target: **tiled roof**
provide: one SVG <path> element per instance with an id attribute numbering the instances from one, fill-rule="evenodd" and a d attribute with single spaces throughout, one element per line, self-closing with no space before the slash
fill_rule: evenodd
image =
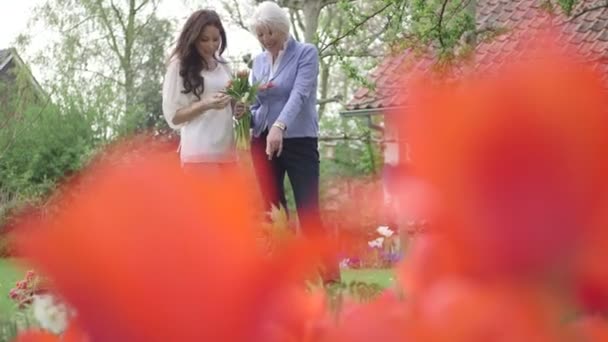
<path id="1" fill-rule="evenodd" d="M 522 47 L 530 33 L 549 26 L 558 28 L 560 33 L 560 42 L 566 42 L 580 53 L 581 57 L 586 58 L 599 71 L 604 75 L 604 79 L 608 85 L 608 8 L 591 11 L 580 16 L 567 18 L 563 15 L 540 15 L 544 0 L 477 0 L 477 21 L 479 29 L 490 28 L 504 30 L 504 33 L 486 41 L 480 41 L 475 51 L 475 68 L 484 71 L 501 64 L 505 58 L 517 58 L 523 51 Z M 378 87 L 374 90 L 360 88 L 346 106 L 347 111 L 384 109 L 403 106 L 406 97 L 401 95 L 405 91 L 398 82 L 403 81 L 403 73 L 411 73 L 416 70 L 429 71 L 436 61 L 428 55 L 418 56 L 410 49 L 402 53 L 386 58 L 368 77 Z M 604 4 L 604 0 L 582 0 L 574 13 L 598 3 Z"/>
<path id="2" fill-rule="evenodd" d="M 0 72 L 3 69 L 7 61 L 7 60 L 11 55 L 11 49 L 0 49 Z"/>

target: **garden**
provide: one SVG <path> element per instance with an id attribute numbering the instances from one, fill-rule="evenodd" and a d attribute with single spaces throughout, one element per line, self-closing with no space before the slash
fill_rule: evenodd
<path id="1" fill-rule="evenodd" d="M 180 137 L 165 120 L 160 96 L 167 55 L 182 16 L 190 15 L 190 8 L 169 17 L 168 1 L 47 1 L 32 12 L 35 19 L 15 40 L 15 47 L 0 52 L 0 342 L 171 341 L 357 342 L 372 341 L 474 342 L 485 341 L 608 342 L 608 177 L 608 108 L 606 55 L 608 11 L 605 1 L 426 1 L 382 0 L 363 2 L 314 0 L 278 1 L 290 18 L 293 38 L 318 50 L 318 101 L 321 222 L 318 230 L 304 235 L 299 225 L 308 212 L 297 212 L 290 180 L 285 180 L 288 207 L 265 212 L 249 151 L 249 123 L 238 126 L 238 167 L 184 172 L 178 152 Z M 246 75 L 259 45 L 245 52 L 248 40 L 258 44 L 244 20 L 259 1 L 217 1 L 231 40 L 244 51 L 229 50 L 228 61 L 239 74 Z M 57 33 L 43 48 L 33 43 L 37 28 Z M 334 264 L 341 277 L 324 278 Z M 192 6 L 211 5 L 197 0 Z"/>

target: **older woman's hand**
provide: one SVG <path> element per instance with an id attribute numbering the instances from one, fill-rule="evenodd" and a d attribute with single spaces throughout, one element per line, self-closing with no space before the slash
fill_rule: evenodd
<path id="1" fill-rule="evenodd" d="M 247 105 L 245 103 L 238 101 L 240 102 L 236 102 L 234 112 L 234 116 L 238 119 L 240 119 L 246 113 L 246 109 Z"/>
<path id="2" fill-rule="evenodd" d="M 276 155 L 278 158 L 281 154 L 283 146 L 283 133 L 284 131 L 280 128 L 276 126 L 271 126 L 270 130 L 266 139 L 267 144 L 266 147 L 266 153 L 269 160 L 272 159 L 276 151 Z"/>

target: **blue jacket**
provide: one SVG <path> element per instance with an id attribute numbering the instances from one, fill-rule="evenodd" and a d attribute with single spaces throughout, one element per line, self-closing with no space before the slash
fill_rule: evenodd
<path id="1" fill-rule="evenodd" d="M 274 122 L 278 120 L 286 125 L 285 138 L 302 137 L 317 137 L 319 129 L 318 125 L 317 96 L 319 65 L 318 51 L 315 45 L 297 42 L 290 36 L 286 44 L 285 50 L 274 75 L 269 79 L 272 63 L 272 58 L 269 52 L 263 52 L 254 58 L 251 76 L 251 80 L 254 84 L 271 82 L 275 87 L 259 91 L 255 102 L 251 105 L 253 134 L 256 138 L 266 129 L 271 127 Z"/>

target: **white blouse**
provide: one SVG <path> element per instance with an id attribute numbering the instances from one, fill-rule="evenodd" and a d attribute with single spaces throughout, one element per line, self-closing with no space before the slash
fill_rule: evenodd
<path id="1" fill-rule="evenodd" d="M 169 64 L 164 80 L 162 92 L 162 105 L 164 117 L 171 128 L 180 130 L 180 158 L 183 163 L 205 163 L 232 162 L 236 160 L 233 126 L 233 113 L 230 105 L 220 110 L 210 109 L 188 122 L 176 125 L 172 121 L 177 111 L 194 103 L 197 99 L 193 93 L 183 94 L 183 78 L 179 75 L 180 65 L 179 59 L 175 58 Z M 205 70 L 200 73 L 204 78 L 204 90 L 201 96 L 202 101 L 208 99 L 226 88 L 231 78 L 231 72 L 226 64 L 218 63 L 214 70 Z"/>
<path id="2" fill-rule="evenodd" d="M 267 52 L 267 55 L 270 60 L 271 68 L 270 76 L 268 81 L 270 81 L 274 76 L 283 58 L 283 56 L 287 48 L 288 42 L 288 40 L 286 40 L 283 45 L 283 47 L 279 52 L 276 59 L 273 61 L 271 52 Z"/>

